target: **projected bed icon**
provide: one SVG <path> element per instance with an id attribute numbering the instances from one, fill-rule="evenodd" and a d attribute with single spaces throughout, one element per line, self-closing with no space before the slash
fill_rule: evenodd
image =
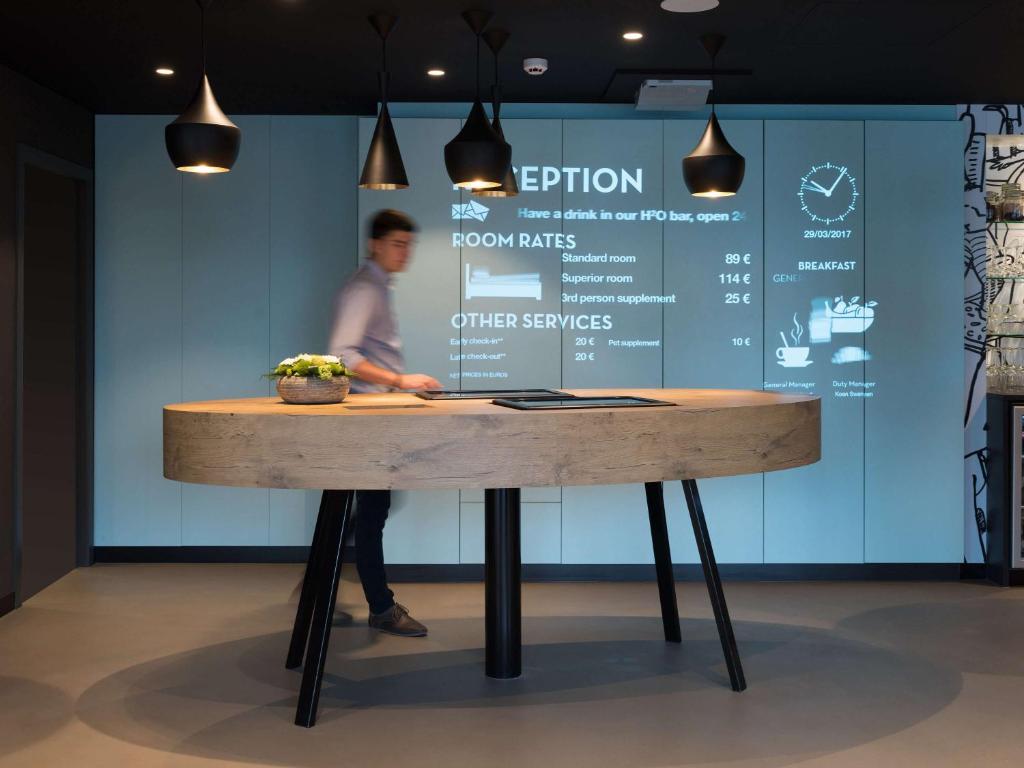
<path id="1" fill-rule="evenodd" d="M 465 266 L 465 296 L 467 300 L 480 297 L 501 298 L 534 298 L 539 301 L 542 297 L 542 286 L 539 273 L 510 274 L 506 275 L 491 275 L 489 269 L 480 267 L 472 268 L 468 262 Z"/>

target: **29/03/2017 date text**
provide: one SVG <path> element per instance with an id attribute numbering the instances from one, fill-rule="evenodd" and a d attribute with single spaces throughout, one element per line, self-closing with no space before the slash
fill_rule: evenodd
<path id="1" fill-rule="evenodd" d="M 828 229 L 826 230 L 804 230 L 803 239 L 848 239 L 852 238 L 853 230 L 834 230 Z"/>

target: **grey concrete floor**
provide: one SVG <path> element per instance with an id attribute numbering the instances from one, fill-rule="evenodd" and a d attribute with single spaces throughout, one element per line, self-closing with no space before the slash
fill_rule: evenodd
<path id="1" fill-rule="evenodd" d="M 97 566 L 72 573 L 0 621 L 0 766 L 15 766 L 374 766 L 659 768 L 666 766 L 1020 766 L 1024 757 L 1024 593 L 969 583 L 728 583 L 726 588 L 750 688 L 740 695 L 730 691 L 703 584 L 679 585 L 684 643 L 667 646 L 662 640 L 656 586 L 651 583 L 527 584 L 524 589 L 524 676 L 509 682 L 483 677 L 482 585 L 398 584 L 397 597 L 431 628 L 428 639 L 403 639 L 374 635 L 365 626 L 365 605 L 349 571 L 340 598 L 341 615 L 335 625 L 317 727 L 309 731 L 292 725 L 299 674 L 283 667 L 300 566 Z"/>

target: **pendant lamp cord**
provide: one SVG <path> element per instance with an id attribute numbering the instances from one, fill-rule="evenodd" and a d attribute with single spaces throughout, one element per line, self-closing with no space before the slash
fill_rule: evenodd
<path id="1" fill-rule="evenodd" d="M 500 98 L 499 70 L 498 63 L 498 52 L 494 51 L 494 101 L 493 105 L 494 115 L 497 118 L 501 103 Z"/>
<path id="2" fill-rule="evenodd" d="M 477 31 L 476 38 L 476 100 L 480 101 L 480 35 Z"/>
<path id="3" fill-rule="evenodd" d="M 206 38 L 205 15 L 206 6 L 210 0 L 205 1 L 203 0 L 197 0 L 197 4 L 199 5 L 201 17 L 201 53 L 202 75 L 206 76 Z"/>
<path id="4" fill-rule="evenodd" d="M 711 54 L 711 91 L 710 95 L 711 107 L 711 112 L 713 116 L 715 113 L 715 82 L 716 60 L 716 54 Z"/>
<path id="5" fill-rule="evenodd" d="M 382 76 L 380 79 L 381 94 L 380 94 L 382 110 L 387 105 L 387 35 L 381 35 L 382 45 Z"/>

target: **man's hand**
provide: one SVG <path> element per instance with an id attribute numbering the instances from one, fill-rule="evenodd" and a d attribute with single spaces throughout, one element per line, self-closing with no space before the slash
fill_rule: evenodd
<path id="1" fill-rule="evenodd" d="M 429 375 L 421 374 L 403 374 L 398 377 L 396 385 L 398 389 L 409 390 L 441 389 L 441 383 Z"/>

